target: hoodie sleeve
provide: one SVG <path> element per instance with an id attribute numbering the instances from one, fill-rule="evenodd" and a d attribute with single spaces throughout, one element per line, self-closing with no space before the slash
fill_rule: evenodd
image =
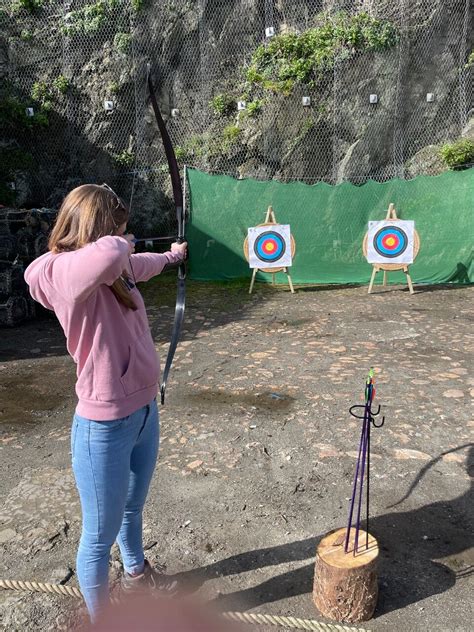
<path id="1" fill-rule="evenodd" d="M 25 272 L 25 279 L 30 287 L 30 291 L 33 298 L 48 307 L 42 299 L 47 295 L 46 289 L 47 283 L 68 302 L 80 302 L 86 300 L 96 288 L 103 284 L 110 285 L 118 278 L 127 267 L 130 246 L 126 239 L 113 236 L 106 236 L 75 251 L 49 255 L 47 261 L 42 263 L 42 256 L 30 265 Z"/>
<path id="2" fill-rule="evenodd" d="M 159 275 L 167 264 L 173 264 L 181 262 L 182 258 L 177 254 L 170 252 L 164 253 L 141 253 L 131 255 L 130 260 L 134 277 L 137 282 L 142 282 L 147 281 L 154 276 Z"/>

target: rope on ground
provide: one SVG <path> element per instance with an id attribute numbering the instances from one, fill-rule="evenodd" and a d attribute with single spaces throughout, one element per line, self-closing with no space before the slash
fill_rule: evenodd
<path id="1" fill-rule="evenodd" d="M 262 624 L 278 626 L 295 629 L 315 631 L 318 632 L 369 632 L 359 628 L 350 627 L 337 624 L 329 624 L 315 621 L 315 620 L 284 616 L 241 612 L 223 612 L 224 618 L 240 622 L 251 624 Z"/>
<path id="2" fill-rule="evenodd" d="M 57 584 L 42 583 L 34 581 L 8 580 L 0 579 L 0 588 L 13 590 L 16 591 L 27 591 L 56 594 L 82 598 L 82 593 L 78 588 Z"/>
<path id="3" fill-rule="evenodd" d="M 318 622 L 314 620 L 275 615 L 241 612 L 225 612 L 221 615 L 229 620 L 250 624 L 258 624 L 278 626 L 292 629 L 307 630 L 319 632 L 368 632 L 367 630 L 338 624 L 333 624 Z M 0 588 L 10 590 L 21 592 L 32 592 L 47 593 L 79 598 L 82 599 L 82 593 L 78 588 L 57 584 L 44 583 L 33 581 L 10 580 L 0 579 Z"/>

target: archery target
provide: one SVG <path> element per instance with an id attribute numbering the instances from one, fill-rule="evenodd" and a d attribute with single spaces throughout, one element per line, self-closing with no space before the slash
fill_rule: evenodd
<path id="1" fill-rule="evenodd" d="M 278 268 L 292 266 L 290 225 L 284 225 L 274 224 L 257 227 L 252 227 L 248 229 L 249 266 L 252 268 Z"/>
<path id="2" fill-rule="evenodd" d="M 409 264 L 413 263 L 414 255 L 414 222 L 402 220 L 387 220 L 376 222 L 369 222 L 367 260 L 370 263 L 398 263 Z"/>
<path id="3" fill-rule="evenodd" d="M 254 243 L 254 251 L 256 256 L 264 263 L 272 263 L 279 260 L 284 255 L 286 248 L 285 242 L 281 235 L 272 230 L 273 231 L 266 231 L 257 238 Z"/>

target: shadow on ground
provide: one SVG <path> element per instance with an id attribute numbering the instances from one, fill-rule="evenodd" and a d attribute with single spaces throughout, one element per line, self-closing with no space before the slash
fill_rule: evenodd
<path id="1" fill-rule="evenodd" d="M 458 581 L 465 581 L 474 571 L 472 565 L 467 567 L 462 555 L 474 545 L 472 526 L 474 522 L 474 487 L 472 481 L 469 490 L 460 496 L 448 501 L 435 502 L 412 511 L 388 513 L 370 520 L 370 532 L 377 537 L 381 550 L 379 573 L 380 593 L 376 616 L 390 612 L 448 590 Z M 179 578 L 196 590 L 204 581 L 217 577 L 237 574 L 269 566 L 314 559 L 317 544 L 325 533 L 314 537 L 278 546 L 238 554 L 199 569 L 182 573 Z M 223 611 L 241 608 L 249 609 L 312 591 L 314 564 L 312 560 L 308 565 L 276 576 L 255 586 L 236 592 L 218 596 L 215 600 L 217 607 Z M 474 479 L 474 444 L 467 444 L 446 452 L 429 462 L 418 474 L 407 493 L 396 504 L 400 504 L 406 500 L 428 470 L 434 466 L 444 455 L 469 448 L 466 463 L 466 472 Z M 450 557 L 449 565 L 438 561 Z"/>

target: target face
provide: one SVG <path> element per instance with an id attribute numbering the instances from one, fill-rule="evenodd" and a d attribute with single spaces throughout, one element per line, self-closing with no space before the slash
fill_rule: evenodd
<path id="1" fill-rule="evenodd" d="M 369 263 L 413 263 L 414 221 L 404 221 L 400 220 L 396 222 L 391 221 L 373 222 L 369 222 L 368 243 L 367 259 Z"/>
<path id="2" fill-rule="evenodd" d="M 405 232 L 401 229 L 395 226 L 388 226 L 379 230 L 374 237 L 374 249 L 382 256 L 390 258 L 395 258 L 402 254 L 406 249 L 408 245 L 408 238 Z"/>
<path id="3" fill-rule="evenodd" d="M 252 268 L 276 268 L 292 266 L 290 225 L 276 225 L 268 226 L 253 227 L 248 229 L 249 265 Z"/>
<path id="4" fill-rule="evenodd" d="M 284 254 L 286 249 L 286 245 L 283 237 L 278 233 L 272 230 L 268 230 L 261 234 L 254 242 L 254 253 L 264 264 L 272 263 L 279 261 Z"/>

